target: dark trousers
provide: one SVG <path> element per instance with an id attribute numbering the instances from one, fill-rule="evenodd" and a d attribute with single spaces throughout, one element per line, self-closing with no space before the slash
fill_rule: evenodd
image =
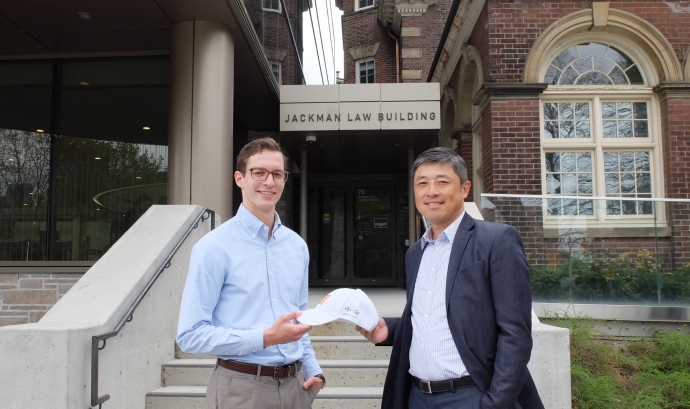
<path id="1" fill-rule="evenodd" d="M 409 397 L 409 409 L 481 409 L 481 401 L 483 394 L 479 388 L 475 386 L 455 390 L 454 392 L 445 392 L 430 394 L 426 394 L 417 386 L 413 384 Z"/>

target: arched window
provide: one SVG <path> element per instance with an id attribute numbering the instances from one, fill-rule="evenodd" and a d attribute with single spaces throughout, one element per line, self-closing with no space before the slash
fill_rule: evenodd
<path id="1" fill-rule="evenodd" d="M 560 53 L 550 64 L 545 75 L 544 82 L 554 85 L 626 85 L 630 84 L 643 85 L 644 81 L 639 69 L 635 63 L 624 53 L 612 46 L 591 42 L 569 47 Z"/>
<path id="2" fill-rule="evenodd" d="M 541 140 L 543 164 L 543 189 L 545 194 L 557 196 L 582 196 L 584 199 L 547 199 L 546 215 L 554 220 L 575 216 L 592 219 L 596 223 L 618 227 L 627 224 L 638 227 L 646 223 L 653 224 L 655 210 L 650 202 L 619 200 L 607 200 L 597 204 L 586 196 L 648 198 L 661 196 L 661 158 L 658 102 L 651 89 L 639 64 L 622 49 L 603 42 L 582 42 L 566 47 L 553 57 L 543 71 L 543 82 L 551 84 L 541 97 Z"/>

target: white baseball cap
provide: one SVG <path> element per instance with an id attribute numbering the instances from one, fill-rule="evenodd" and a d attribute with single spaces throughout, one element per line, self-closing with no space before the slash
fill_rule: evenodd
<path id="1" fill-rule="evenodd" d="M 333 291 L 326 295 L 318 304 L 314 309 L 306 310 L 298 319 L 301 323 L 312 326 L 325 324 L 337 320 L 345 321 L 356 324 L 368 331 L 374 330 L 379 320 L 379 316 L 373 303 L 365 293 L 359 289 L 342 288 Z"/>

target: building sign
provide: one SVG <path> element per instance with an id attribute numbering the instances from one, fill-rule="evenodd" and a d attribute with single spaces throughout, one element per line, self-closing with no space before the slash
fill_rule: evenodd
<path id="1" fill-rule="evenodd" d="M 405 129 L 440 129 L 439 83 L 416 83 L 414 84 L 352 84 L 330 85 L 287 85 L 281 87 L 280 131 L 315 131 Z"/>

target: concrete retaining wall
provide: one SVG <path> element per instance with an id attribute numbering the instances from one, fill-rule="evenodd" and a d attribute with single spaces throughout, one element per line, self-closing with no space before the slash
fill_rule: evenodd
<path id="1" fill-rule="evenodd" d="M 0 408 L 45 408 L 66 409 L 90 407 L 91 337 L 114 329 L 120 320 L 203 208 L 196 206 L 153 206 L 55 305 L 38 323 L 0 327 L 0 360 L 3 364 L 0 373 Z M 172 359 L 180 302 L 192 247 L 210 228 L 210 221 L 205 221 L 194 230 L 135 312 L 133 320 L 125 326 L 118 336 L 109 340 L 106 347 L 100 352 L 99 393 L 112 395 L 106 406 L 123 408 L 144 408 L 146 392 L 160 386 L 161 364 Z"/>

